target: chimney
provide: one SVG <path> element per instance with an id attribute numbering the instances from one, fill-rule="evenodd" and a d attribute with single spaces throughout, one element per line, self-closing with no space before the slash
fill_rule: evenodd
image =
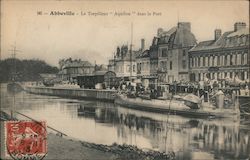
<path id="1" fill-rule="evenodd" d="M 246 23 L 242 22 L 236 22 L 234 25 L 234 31 L 236 31 L 246 28 Z"/>
<path id="2" fill-rule="evenodd" d="M 141 50 L 143 51 L 145 48 L 145 39 L 141 39 Z"/>
<path id="3" fill-rule="evenodd" d="M 191 31 L 191 26 L 190 22 L 178 22 L 178 28 L 182 28 L 186 30 Z"/>
<path id="4" fill-rule="evenodd" d="M 222 32 L 221 29 L 215 29 L 214 34 L 214 39 L 217 40 L 220 38 Z"/>
<path id="5" fill-rule="evenodd" d="M 158 28 L 157 32 L 157 36 L 159 36 L 163 33 L 163 29 L 162 28 Z"/>

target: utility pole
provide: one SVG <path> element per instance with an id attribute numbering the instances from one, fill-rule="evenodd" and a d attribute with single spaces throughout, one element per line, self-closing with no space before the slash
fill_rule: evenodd
<path id="1" fill-rule="evenodd" d="M 132 78 L 132 68 L 133 70 L 132 65 L 132 49 L 133 43 L 132 45 L 133 41 L 133 23 L 131 23 L 131 37 L 130 50 L 130 78 Z"/>

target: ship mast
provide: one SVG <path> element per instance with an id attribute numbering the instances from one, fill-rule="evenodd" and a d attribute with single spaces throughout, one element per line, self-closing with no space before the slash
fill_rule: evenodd
<path id="1" fill-rule="evenodd" d="M 15 83 L 17 74 L 16 71 L 16 58 L 17 52 L 21 52 L 21 51 L 16 49 L 16 43 L 13 47 L 12 45 L 13 49 L 8 51 L 12 52 L 11 57 L 13 61 L 14 65 L 14 69 L 12 74 L 11 75 L 11 81 L 14 81 Z M 15 118 L 14 117 L 14 113 L 13 109 L 14 111 L 16 107 L 15 106 L 15 94 L 13 94 L 13 105 L 10 112 L 11 119 Z M 11 84 L 9 85 L 13 85 L 15 84 Z"/>
<path id="2" fill-rule="evenodd" d="M 12 46 L 13 48 L 13 49 L 8 51 L 12 52 L 11 57 L 13 60 L 14 67 L 13 71 L 12 75 L 13 73 L 13 77 L 11 77 L 13 81 L 15 81 L 16 75 L 16 58 L 17 52 L 21 52 L 21 51 L 16 49 L 16 45 Z"/>

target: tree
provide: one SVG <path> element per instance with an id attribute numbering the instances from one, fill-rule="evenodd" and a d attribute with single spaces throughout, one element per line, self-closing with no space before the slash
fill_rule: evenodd
<path id="1" fill-rule="evenodd" d="M 36 59 L 26 60 L 21 60 L 17 59 L 10 58 L 0 61 L 0 82 L 5 82 L 10 81 L 14 74 L 17 78 L 15 79 L 18 81 L 35 81 L 41 79 L 40 74 L 43 73 L 49 73 L 54 74 L 59 72 L 57 71 L 59 71 L 57 67 L 51 66 L 44 61 Z"/>

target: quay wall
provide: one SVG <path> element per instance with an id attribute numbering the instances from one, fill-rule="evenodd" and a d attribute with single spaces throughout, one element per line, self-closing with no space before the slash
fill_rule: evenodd
<path id="1" fill-rule="evenodd" d="M 26 92 L 34 94 L 46 95 L 53 96 L 57 96 L 71 98 L 87 99 L 100 100 L 107 101 L 111 101 L 113 102 L 115 98 L 116 90 L 103 90 L 89 89 L 71 88 L 65 88 L 47 87 L 30 86 L 26 86 L 24 89 Z"/>

